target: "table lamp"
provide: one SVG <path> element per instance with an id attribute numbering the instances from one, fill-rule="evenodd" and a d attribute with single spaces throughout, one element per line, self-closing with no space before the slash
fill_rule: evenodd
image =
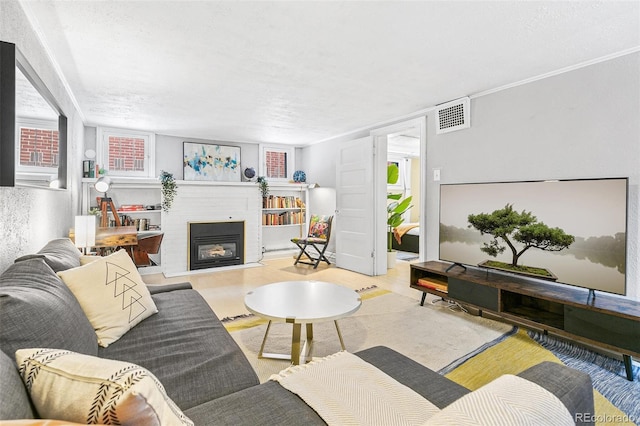
<path id="1" fill-rule="evenodd" d="M 101 221 L 101 227 L 108 227 L 108 222 L 107 207 L 112 211 L 116 225 L 117 226 L 121 226 L 120 218 L 117 212 L 114 204 L 111 198 L 107 197 L 107 192 L 110 188 L 112 182 L 110 178 L 106 176 L 103 176 L 98 179 L 94 185 L 96 191 L 104 193 L 103 197 L 100 199 Z"/>
<path id="2" fill-rule="evenodd" d="M 94 215 L 75 216 L 75 224 L 74 235 L 75 246 L 83 249 L 83 254 L 87 254 L 87 248 L 95 247 L 96 235 L 96 219 Z"/>

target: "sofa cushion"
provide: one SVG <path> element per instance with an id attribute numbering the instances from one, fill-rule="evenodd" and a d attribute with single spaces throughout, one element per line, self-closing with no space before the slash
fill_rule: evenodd
<path id="1" fill-rule="evenodd" d="M 50 241 L 41 249 L 35 254 L 26 255 L 18 258 L 14 262 L 18 262 L 35 258 L 41 258 L 56 272 L 80 266 L 80 256 L 81 254 L 69 238 L 58 238 Z"/>
<path id="2" fill-rule="evenodd" d="M 0 399 L 0 420 L 25 419 L 34 419 L 34 415 L 28 395 L 19 374 L 15 361 L 0 350 L 0 393 L 2 396 Z M 0 423 L 5 424 L 4 421 Z"/>
<path id="3" fill-rule="evenodd" d="M 37 411 L 41 417 L 95 424 L 194 425 L 167 396 L 161 383 L 148 371 L 136 365 L 124 362 L 104 359 L 63 350 L 34 348 L 17 350 L 16 357 L 20 373 Z"/>
<path id="4" fill-rule="evenodd" d="M 274 426 L 327 426 L 323 419 L 297 395 L 287 390 L 274 381 L 268 381 L 258 386 L 254 386 L 185 410 L 185 414 L 198 426 L 226 426 L 249 425 Z"/>
<path id="5" fill-rule="evenodd" d="M 124 249 L 79 267 L 58 272 L 63 281 L 67 285 L 78 300 L 85 314 L 95 330 L 100 346 L 105 347 L 118 339 L 141 321 L 157 312 L 156 306 L 135 265 Z"/>
<path id="6" fill-rule="evenodd" d="M 468 389 L 425 367 L 413 360 L 388 347 L 376 346 L 356 353 L 359 357 L 368 362 L 392 377 L 399 382 L 409 387 L 430 401 L 439 408 L 442 409 L 471 391 Z"/>
<path id="7" fill-rule="evenodd" d="M 595 415 L 594 408 L 594 396 L 592 380 L 588 373 L 571 368 L 556 362 L 546 361 L 535 365 L 518 374 L 518 376 L 538 384 L 557 396 L 573 415 L 577 425 L 594 424 L 593 421 Z"/>
<path id="8" fill-rule="evenodd" d="M 199 293 L 194 290 L 176 290 L 152 295 L 159 312 L 139 324 L 117 341 L 105 348 L 99 348 L 99 357 L 121 360 L 137 364 L 149 370 L 162 382 L 170 398 L 183 410 L 257 384 L 259 381 L 253 369 L 236 343 Z"/>
<path id="9" fill-rule="evenodd" d="M 326 425 L 321 417 L 300 398 L 273 381 L 267 382 L 186 410 L 185 412 L 198 426 L 221 425 L 234 426 L 240 424 L 254 424 L 279 426 L 314 425 Z M 470 391 L 439 374 L 387 347 L 378 346 L 355 353 L 355 354 L 421 395 L 442 409 Z"/>
<path id="10" fill-rule="evenodd" d="M 428 419 L 425 425 L 441 425 L 472 424 L 476 425 L 495 424 L 498 419 L 500 424 L 511 425 L 538 425 L 575 426 L 571 413 L 555 395 L 539 385 L 517 376 L 505 374 L 459 399 Z"/>
<path id="11" fill-rule="evenodd" d="M 17 349 L 33 347 L 46 347 L 70 350 L 91 355 L 97 355 L 97 340 L 94 330 L 71 291 L 42 259 L 31 259 L 12 264 L 0 277 L 0 347 L 12 360 Z"/>

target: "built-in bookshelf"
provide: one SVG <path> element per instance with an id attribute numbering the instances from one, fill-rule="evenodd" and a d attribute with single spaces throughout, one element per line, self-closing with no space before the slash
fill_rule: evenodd
<path id="1" fill-rule="evenodd" d="M 301 237 L 307 230 L 307 184 L 279 184 L 271 183 L 270 188 L 270 193 L 268 197 L 263 197 L 261 215 L 263 252 L 284 250 L 296 248 L 290 240 L 295 237 Z"/>
<path id="2" fill-rule="evenodd" d="M 139 231 L 161 230 L 161 203 L 160 184 L 157 179 L 136 179 L 119 178 L 115 179 L 107 196 L 112 199 L 122 226 L 134 226 Z M 100 199 L 105 195 L 93 189 L 97 179 L 85 178 L 82 182 L 83 191 L 82 204 L 82 214 L 89 214 L 100 207 Z M 108 226 L 115 226 L 115 220 L 112 213 L 108 210 L 109 218 L 107 222 Z"/>
<path id="3" fill-rule="evenodd" d="M 304 202 L 298 196 L 271 196 L 263 198 L 262 226 L 269 226 L 298 225 L 305 222 L 306 211 Z"/>

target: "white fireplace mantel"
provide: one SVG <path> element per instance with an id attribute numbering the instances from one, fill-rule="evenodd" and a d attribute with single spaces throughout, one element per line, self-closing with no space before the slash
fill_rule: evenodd
<path id="1" fill-rule="evenodd" d="M 177 181 L 178 190 L 169 213 L 162 211 L 162 226 L 164 237 L 161 248 L 162 272 L 168 276 L 173 276 L 188 273 L 188 222 L 245 221 L 245 264 L 254 263 L 260 260 L 262 247 L 260 227 L 261 209 L 261 197 L 260 192 L 256 184 L 252 182 L 228 182 Z"/>

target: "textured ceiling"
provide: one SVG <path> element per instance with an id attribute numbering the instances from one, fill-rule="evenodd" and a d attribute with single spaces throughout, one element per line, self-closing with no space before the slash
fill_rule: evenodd
<path id="1" fill-rule="evenodd" d="M 304 145 L 403 116 L 460 97 L 477 93 L 640 46 L 640 1 L 571 1 L 567 2 L 503 1 L 346 2 L 146 1 L 22 1 L 26 13 L 36 25 L 69 84 L 87 124 L 146 130 L 168 135 L 242 142 L 265 142 Z"/>

